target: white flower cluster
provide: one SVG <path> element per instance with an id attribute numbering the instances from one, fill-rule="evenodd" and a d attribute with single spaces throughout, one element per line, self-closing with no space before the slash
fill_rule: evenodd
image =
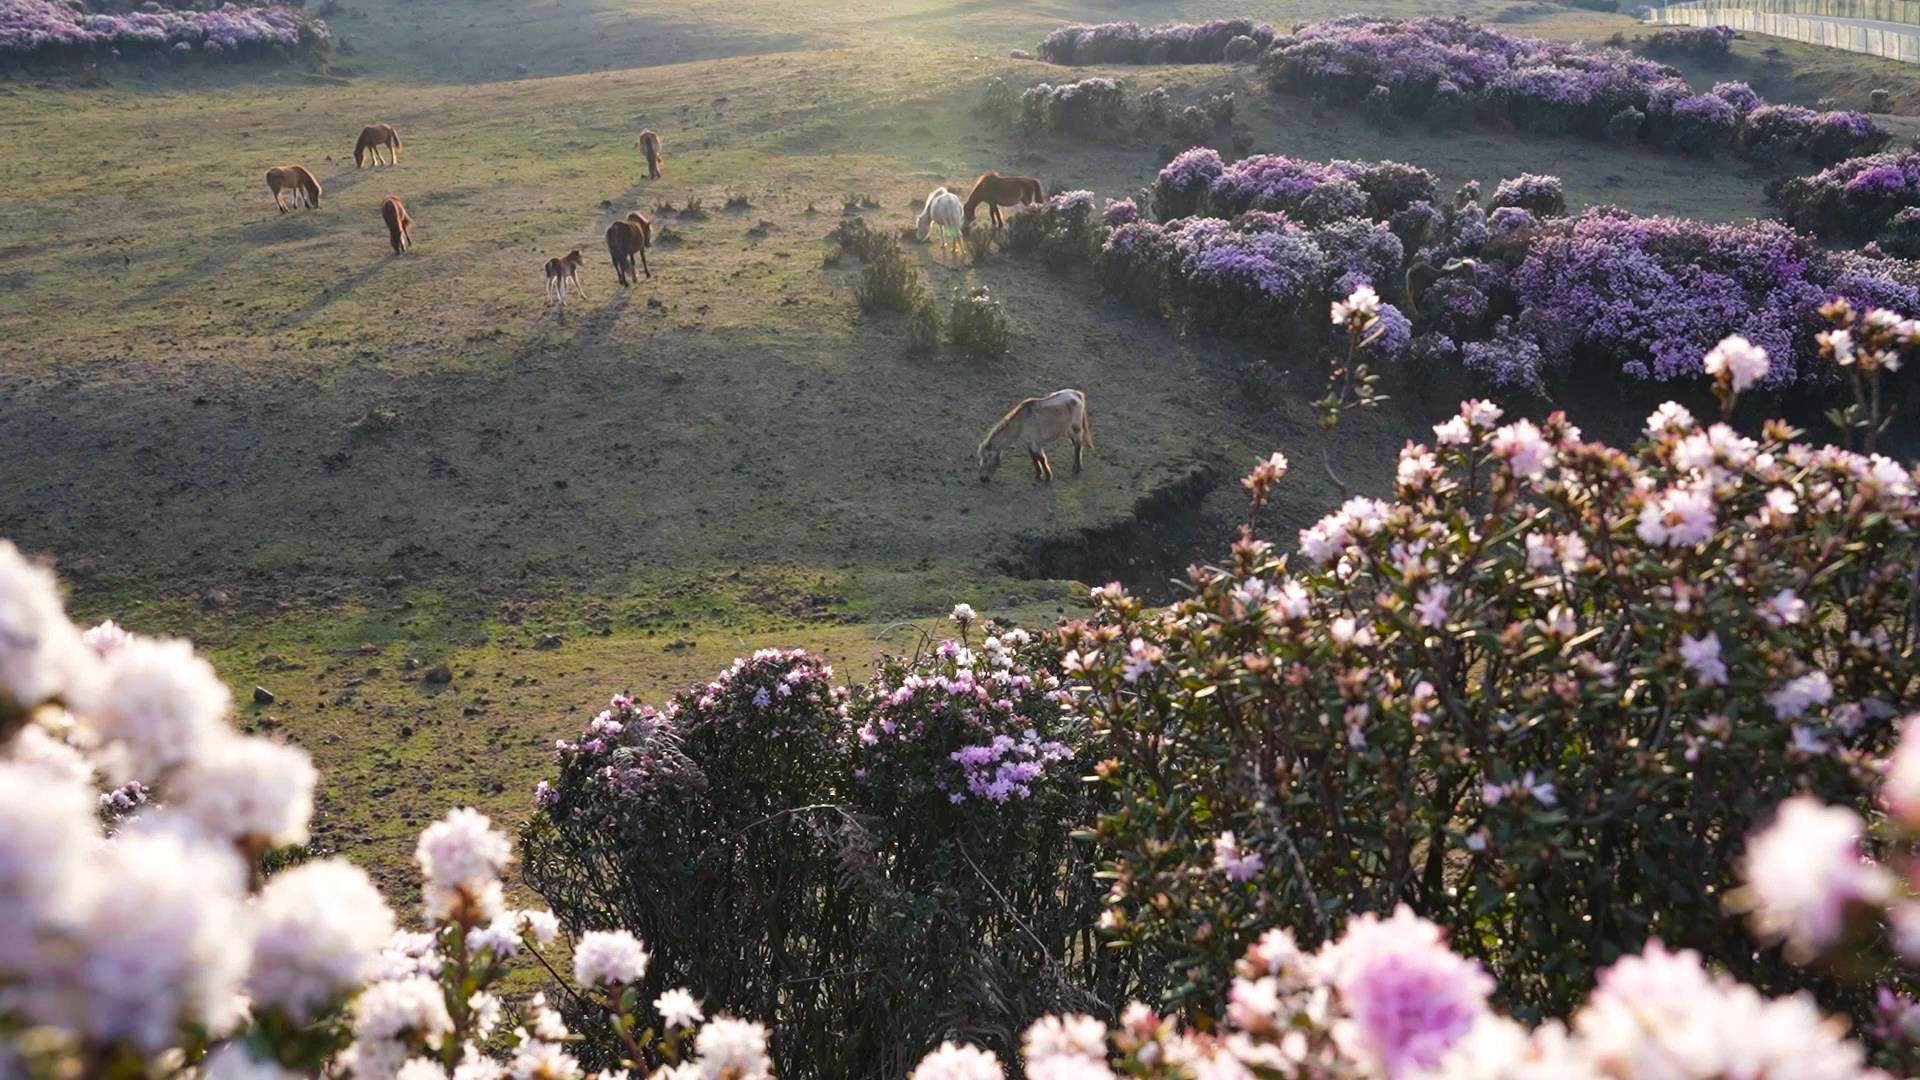
<path id="1" fill-rule="evenodd" d="M 1362 916 L 1316 954 L 1303 954 L 1284 930 L 1269 931 L 1239 961 L 1223 1023 L 1205 1032 L 1180 1027 L 1137 1001 L 1126 1008 L 1115 1031 L 1086 1016 L 1051 1016 L 1032 1024 L 1022 1044 L 1026 1075 L 1037 1080 L 1113 1080 L 1118 1075 L 1154 1080 L 1249 1080 L 1263 1076 L 1364 1077 L 1388 1080 L 1725 1080 L 1733 1077 L 1808 1080 L 1874 1080 L 1885 1075 L 1866 1067 L 1861 1047 L 1845 1038 L 1845 1021 L 1823 1015 L 1807 996 L 1768 1000 L 1750 987 L 1710 973 L 1693 951 L 1670 952 L 1657 942 L 1603 971 L 1597 989 L 1566 1025 L 1554 1020 L 1531 1030 L 1486 1005 L 1492 982 L 1477 965 L 1447 950 L 1438 928 L 1402 908 L 1390 919 Z M 1001 1080 L 1002 1064 L 984 1049 L 947 1043 L 923 1058 L 910 1080 Z"/>
<path id="2" fill-rule="evenodd" d="M 223 682 L 187 642 L 144 639 L 107 623 L 83 634 L 67 620 L 52 575 L 0 540 L 0 1027 L 18 1023 L 83 1046 L 153 1056 L 178 1045 L 184 1025 L 217 1039 L 234 1031 L 252 1014 L 276 1009 L 301 1020 L 344 1001 L 371 971 L 395 921 L 365 873 L 339 860 L 318 860 L 276 878 L 257 896 L 249 896 L 249 864 L 268 848 L 306 840 L 316 773 L 303 750 L 235 732 L 225 719 L 231 697 Z M 101 812 L 125 817 L 110 837 L 102 831 Z M 248 1059 L 227 1054 L 219 1068 L 237 1071 Z M 104 798 L 95 783 L 102 777 L 123 788 Z"/>
<path id="3" fill-rule="evenodd" d="M 90 1075 L 91 1062 L 153 1062 L 161 1075 L 197 1075 L 205 1080 L 277 1080 L 316 1073 L 372 1080 L 586 1080 L 560 1015 L 536 995 L 503 1060 L 477 1050 L 502 1025 L 506 1007 L 490 988 L 521 950 L 555 942 L 561 928 L 551 912 L 506 908 L 499 874 L 511 858 L 511 842 L 479 811 L 457 808 L 422 832 L 417 846 L 428 931 L 396 931 L 395 916 L 365 873 L 336 858 L 305 862 L 252 886 L 264 852 L 306 839 L 317 777 L 304 751 L 234 732 L 225 720 L 229 691 L 186 642 L 141 639 L 108 622 L 83 634 L 66 621 L 52 576 L 0 541 L 0 1031 L 29 1037 L 0 1043 L 0 1077 L 31 1068 L 49 1075 Z M 722 1015 L 706 1023 L 701 1004 L 685 989 L 668 989 L 653 1002 L 670 1037 L 640 1055 L 666 1058 L 655 1080 L 771 1080 L 766 1028 Z M 586 989 L 634 985 L 647 973 L 649 954 L 630 933 L 615 931 L 582 934 L 575 951 L 575 970 Z M 318 1033 L 351 1028 L 351 1044 L 315 1044 Z M 186 1048 L 203 1038 L 211 1050 L 198 1063 Z M 695 1054 L 678 1061 L 679 1035 L 687 1035 Z M 96 785 L 102 778 L 121 786 L 103 796 Z M 629 1080 L 617 1070 L 595 1080 Z"/>

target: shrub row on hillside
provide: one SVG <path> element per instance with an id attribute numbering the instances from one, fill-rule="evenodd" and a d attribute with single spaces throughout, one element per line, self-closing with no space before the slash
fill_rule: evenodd
<path id="1" fill-rule="evenodd" d="M 655 710 L 621 696 L 560 751 L 560 775 L 538 793 L 541 810 L 521 836 L 526 879 L 564 921 L 596 926 L 611 917 L 649 942 L 660 978 L 683 981 L 711 1009 L 746 1010 L 783 1026 L 776 1052 L 781 1077 L 902 1076 L 926 1048 L 958 1032 L 1010 1055 L 1025 1023 L 1048 1009 L 1086 1010 L 1136 991 L 1123 955 L 1088 947 L 1103 888 L 1093 877 L 1092 851 L 1070 837 L 1094 818 L 1093 791 L 1083 782 L 1091 733 L 1061 683 L 1057 643 L 1016 630 L 981 634 L 961 608 L 962 635 L 911 659 L 890 661 L 858 688 L 838 684 L 822 659 L 796 651 L 759 652 Z"/>
<path id="2" fill-rule="evenodd" d="M 1920 254 L 1914 244 L 1916 217 L 1920 217 L 1920 153 L 1910 151 L 1851 158 L 1813 175 L 1794 178 L 1770 185 L 1769 194 L 1782 207 L 1784 218 L 1796 226 L 1825 236 L 1856 241 L 1877 239 L 1883 249 L 1906 258 Z"/>
<path id="3" fill-rule="evenodd" d="M 1117 809 L 1097 831 L 1115 859 L 1107 925 L 1133 947 L 1167 950 L 1197 990 L 1225 982 L 1244 949 L 1271 925 L 1320 941 L 1352 913 L 1409 903 L 1497 976 L 1507 1003 L 1530 1016 L 1562 1016 L 1591 988 L 1594 969 L 1652 939 L 1699 950 L 1770 990 L 1820 985 L 1771 949 L 1757 949 L 1721 901 L 1735 890 L 1744 840 L 1789 796 L 1812 788 L 1864 809 L 1873 763 L 1894 744 L 1897 716 L 1915 707 L 1920 654 L 1908 633 L 1919 510 L 1913 470 L 1892 460 L 1798 443 L 1783 424 L 1754 439 L 1667 402 L 1647 422 L 1645 439 L 1625 452 L 1588 441 L 1562 415 L 1503 424 L 1497 406 L 1472 402 L 1400 453 L 1390 499 L 1355 498 L 1300 533 L 1295 555 L 1248 535 L 1214 566 L 1193 568 L 1191 597 L 1154 611 L 1113 586 L 1095 591 L 1096 617 L 1063 632 L 1110 762 L 1102 770 Z M 1831 945 L 1854 929 L 1844 881 L 1782 851 L 1785 862 L 1738 899 L 1769 942 L 1788 932 Z M 1465 1069 L 1440 1076 L 1612 1076 L 1853 1075 L 1795 1070 L 1624 1065 L 1618 1071 Z M 1832 838 L 1833 871 L 1860 864 L 1858 822 Z M 1828 994 L 1828 1004 L 1861 1007 L 1867 992 Z M 1286 462 L 1263 463 L 1269 485 Z"/>
<path id="4" fill-rule="evenodd" d="M 83 9 L 51 0 L 8 0 L 0 6 L 0 68 L 32 63 L 72 63 L 149 55 L 196 55 L 222 59 L 250 59 L 320 53 L 331 47 L 331 35 L 324 22 L 286 6 L 243 7 L 227 4 L 212 11 L 170 10 L 149 2 L 141 10 L 117 14 L 87 14 Z"/>
<path id="5" fill-rule="evenodd" d="M 1646 51 L 1653 54 L 1680 56 L 1703 60 L 1719 60 L 1728 57 L 1736 33 L 1726 26 L 1705 27 L 1689 27 L 1667 27 L 1651 35 L 1645 45 Z"/>
<path id="6" fill-rule="evenodd" d="M 1228 165 L 1213 150 L 1196 147 L 1163 167 L 1151 190 L 1152 221 L 1143 221 L 1133 201 L 1114 205 L 1091 230 L 1096 271 L 1109 292 L 1216 332 L 1315 344 L 1325 332 L 1320 310 L 1359 284 L 1370 284 L 1390 301 L 1381 353 L 1456 364 L 1496 386 L 1547 394 L 1549 382 L 1586 374 L 1660 381 L 1698 379 L 1704 352 L 1727 335 L 1742 334 L 1772 354 L 1768 388 L 1832 379 L 1813 348 L 1821 304 L 1838 295 L 1864 306 L 1920 311 L 1920 267 L 1902 260 L 1823 251 L 1801 234 L 1778 224 L 1719 225 L 1598 208 L 1566 218 L 1564 189 L 1556 177 L 1525 175 L 1501 183 L 1487 212 L 1473 184 L 1442 208 L 1430 173 L 1397 163 L 1316 162 L 1259 154 Z M 1092 193 L 1078 193 L 1072 215 L 1063 200 L 1015 216 L 1014 229 L 1037 237 L 1058 236 L 1048 261 L 1062 267 L 1077 258 L 1072 221 L 1091 220 Z"/>
<path id="7" fill-rule="evenodd" d="M 1271 44 L 1275 36 L 1273 27 L 1245 18 L 1211 20 L 1200 24 L 1172 23 L 1143 27 L 1133 22 L 1068 25 L 1052 32 L 1038 45 L 1039 58 L 1058 64 L 1141 64 L 1230 62 L 1254 58 Z"/>
<path id="8" fill-rule="evenodd" d="M 1728 83 L 1707 94 L 1695 93 L 1674 69 L 1621 51 L 1511 36 L 1456 18 L 1380 19 L 1350 16 L 1306 26 L 1276 39 L 1262 61 L 1274 88 L 1382 110 L 1388 115 L 1452 124 L 1472 119 L 1508 124 L 1529 131 L 1641 140 L 1696 154 L 1728 149 L 1769 163 L 1795 152 L 1824 165 L 1881 148 L 1890 136 L 1864 113 L 1819 112 L 1790 106 L 1767 106 L 1746 84 Z"/>
<path id="9" fill-rule="evenodd" d="M 1161 128 L 1186 145 L 1206 140 L 1211 132 L 1231 127 L 1237 105 L 1232 92 L 1209 94 L 1196 103 L 1178 107 L 1165 87 L 1156 87 L 1131 100 L 1122 81 L 1104 77 L 1093 77 L 1067 83 L 1039 83 L 1016 95 L 1003 78 L 989 79 L 978 113 L 1005 127 L 1018 123 L 1026 132 L 1052 131 L 1096 139 L 1114 139 Z"/>

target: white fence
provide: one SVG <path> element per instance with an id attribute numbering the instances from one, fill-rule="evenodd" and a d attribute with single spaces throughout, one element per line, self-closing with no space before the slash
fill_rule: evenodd
<path id="1" fill-rule="evenodd" d="M 1756 0 L 1736 6 L 1710 2 L 1677 4 L 1652 10 L 1655 22 L 1699 26 L 1718 26 L 1913 63 L 1920 63 L 1920 3 L 1909 0 Z M 1917 23 L 1909 27 L 1863 25 L 1831 21 L 1835 18 L 1881 20 Z"/>

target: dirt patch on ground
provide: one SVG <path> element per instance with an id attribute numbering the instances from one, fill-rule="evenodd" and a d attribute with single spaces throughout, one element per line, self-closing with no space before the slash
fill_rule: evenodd
<path id="1" fill-rule="evenodd" d="M 1222 463 L 1199 463 L 1139 498 L 1127 516 L 1109 523 L 1027 539 L 1011 554 L 995 559 L 995 567 L 1012 576 L 1027 579 L 1068 580 L 1099 585 L 1115 580 L 1151 603 L 1165 603 L 1179 592 L 1173 583 L 1194 559 L 1217 553 L 1221 536 L 1231 528 L 1219 515 L 1208 513 L 1207 502 L 1220 483 Z"/>

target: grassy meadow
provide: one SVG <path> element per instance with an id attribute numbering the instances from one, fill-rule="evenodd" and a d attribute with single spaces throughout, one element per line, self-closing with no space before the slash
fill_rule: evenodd
<path id="1" fill-rule="evenodd" d="M 1098 73 L 1007 59 L 1061 22 L 1253 14 L 1282 24 L 1351 10 L 1330 0 L 1101 5 L 1044 1 L 351 0 L 329 20 L 347 44 L 325 73 L 276 68 L 104 69 L 96 78 L 43 74 L 0 84 L 0 409 L 0 534 L 57 560 L 77 616 L 195 638 L 234 686 L 243 721 L 306 746 L 324 774 L 316 844 L 354 856 L 404 899 L 414 832 L 448 806 L 468 802 L 517 823 L 552 746 L 621 689 L 654 701 L 758 646 L 795 643 L 826 653 L 851 678 L 956 601 L 1038 621 L 1075 608 L 1084 589 L 1005 573 L 1038 539 L 1133 526 L 1138 543 L 1091 559 L 1081 577 L 1165 578 L 1245 517 L 1234 477 L 1275 447 L 1299 463 L 1262 527 L 1284 538 L 1338 499 L 1318 457 L 1359 490 L 1385 489 L 1394 452 L 1446 402 L 1397 399 L 1321 438 L 1310 403 L 1321 391 L 1320 357 L 1276 356 L 1278 400 L 1248 399 L 1233 373 L 1254 346 L 1186 336 L 1103 297 L 1090 279 L 1003 257 L 957 269 L 911 247 L 939 301 L 982 284 L 1008 306 L 1015 347 L 999 362 L 906 355 L 903 319 L 862 316 L 851 295 L 859 264 L 826 265 L 827 235 L 851 196 L 875 226 L 909 225 L 921 195 L 995 167 L 1119 197 L 1147 183 L 1163 159 L 1159 135 L 1091 142 L 994 130 L 972 112 L 990 76 L 1022 85 Z M 1571 200 L 1724 221 L 1765 214 L 1761 176 L 1744 164 L 1482 130 L 1388 132 L 1263 91 L 1249 68 L 1117 69 L 1134 90 L 1165 84 L 1181 104 L 1230 87 L 1259 149 L 1310 157 L 1396 158 L 1432 169 L 1449 185 L 1534 171 L 1564 176 Z M 1017 461 L 984 487 L 972 472 L 973 445 L 1007 405 L 1066 385 L 1086 390 L 1098 445 L 1084 474 L 1035 487 Z M 1746 77 L 1774 98 L 1860 105 L 1874 85 L 1920 109 L 1920 77 L 1879 60 L 1748 39 L 1728 70 L 1688 72 L 1700 82 Z M 1593 39 L 1637 32 L 1632 20 L 1553 6 L 1467 0 L 1441 9 L 1540 35 Z M 654 277 L 622 291 L 607 266 L 602 230 L 636 207 L 655 216 Z M 1186 523 L 1135 519 L 1136 500 L 1207 468 L 1221 479 Z M 270 165 L 308 165 L 326 187 L 320 210 L 276 213 L 262 179 Z M 543 302 L 541 263 L 576 247 L 587 256 L 586 300 L 559 316 Z M 354 170 L 353 137 L 375 119 L 394 123 L 407 142 L 397 168 Z M 391 256 L 377 208 L 387 193 L 403 197 L 414 219 L 415 252 Z M 665 178 L 649 183 L 632 143 L 642 126 L 664 135 Z M 1575 400 L 1561 403 L 1595 431 L 1633 424 Z M 1432 6 L 1387 0 L 1366 10 L 1410 14 Z"/>

